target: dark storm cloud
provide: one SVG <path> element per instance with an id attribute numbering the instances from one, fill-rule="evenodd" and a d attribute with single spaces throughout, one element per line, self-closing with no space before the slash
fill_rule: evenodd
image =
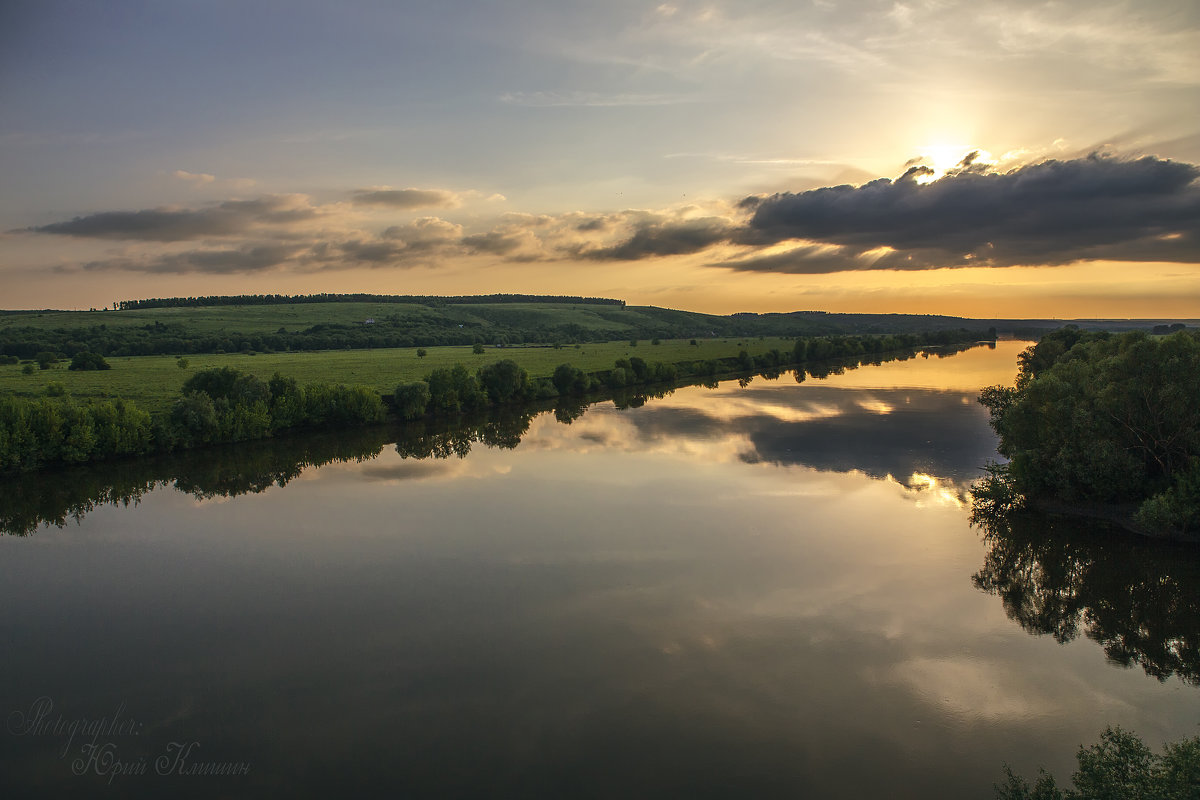
<path id="1" fill-rule="evenodd" d="M 317 214 L 315 209 L 294 197 L 280 196 L 241 201 L 228 201 L 203 209 L 159 209 L 103 212 L 74 218 L 67 221 L 25 229 L 29 232 L 89 238 L 169 242 L 238 234 L 256 225 L 276 224 L 283 225 L 310 219 Z"/>
<path id="2" fill-rule="evenodd" d="M 353 195 L 352 202 L 357 205 L 377 205 L 400 209 L 411 209 L 435 207 L 454 207 L 460 204 L 459 197 L 450 191 L 436 190 L 405 189 L 401 190 L 358 190 Z"/>
<path id="3" fill-rule="evenodd" d="M 613 246 L 590 250 L 585 253 L 591 259 L 638 260 L 643 258 L 689 254 L 701 251 L 730 237 L 731 229 L 727 220 L 711 217 L 695 220 L 663 222 L 659 221 L 644 222 L 637 225 L 634 232 L 628 239 Z"/>
<path id="4" fill-rule="evenodd" d="M 486 233 L 467 236 L 462 239 L 462 244 L 469 248 L 472 252 L 499 255 L 508 255 L 520 248 L 523 240 L 517 235 L 495 231 Z"/>
<path id="5" fill-rule="evenodd" d="M 914 165 L 898 180 L 879 179 L 860 186 L 838 186 L 744 201 L 754 211 L 746 230 L 736 238 L 744 243 L 773 244 L 795 239 L 844 247 L 842 269 L 892 269 L 967 266 L 1054 265 L 1085 259 L 1200 261 L 1200 170 L 1194 165 L 1149 157 L 1127 160 L 1096 156 L 1068 161 L 1048 161 L 1002 173 L 986 172 L 973 153 L 955 170 L 936 181 L 921 185 L 915 178 L 929 174 L 928 166 Z M 774 254 L 720 265 L 738 269 L 791 272 L 832 272 L 826 251 Z"/>
<path id="6" fill-rule="evenodd" d="M 118 259 L 91 262 L 84 265 L 84 269 L 90 271 L 122 270 L 159 274 L 176 274 L 197 273 L 220 274 L 259 272 L 275 268 L 294 258 L 303 248 L 289 245 L 273 244 L 258 244 L 229 249 L 212 249 L 160 255 L 146 260 Z"/>

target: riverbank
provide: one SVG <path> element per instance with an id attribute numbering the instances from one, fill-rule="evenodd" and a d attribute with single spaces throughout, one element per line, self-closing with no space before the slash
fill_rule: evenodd
<path id="1" fill-rule="evenodd" d="M 35 400 L 0 395 L 0 471 L 9 473 L 266 438 L 282 431 L 356 427 L 384 422 L 391 412 L 401 420 L 455 416 L 489 407 L 588 395 L 602 389 L 612 390 L 682 381 L 704 382 L 726 373 L 780 372 L 796 366 L 797 381 L 809 373 L 820 376 L 848 366 L 912 357 L 917 349 L 953 345 L 961 348 L 979 342 L 978 332 L 941 332 L 918 335 L 799 338 L 785 351 L 776 347 L 754 356 L 745 348 L 730 358 L 700 358 L 672 363 L 650 362 L 636 356 L 617 359 L 608 370 L 588 372 L 564 359 L 549 377 L 533 377 L 513 359 L 501 359 L 473 370 L 461 363 L 432 370 L 422 379 L 399 383 L 389 396 L 366 386 L 325 382 L 305 383 L 275 372 L 269 382 L 227 366 L 200 371 L 185 380 L 168 412 L 152 415 L 124 399 L 80 400 L 61 390 Z M 700 344 L 689 344 L 696 354 L 704 353 Z"/>

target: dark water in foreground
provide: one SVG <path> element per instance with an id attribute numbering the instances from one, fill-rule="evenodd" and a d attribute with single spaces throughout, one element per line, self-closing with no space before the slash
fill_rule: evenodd
<path id="1" fill-rule="evenodd" d="M 1152 745 L 1200 732 L 1200 582 L 1194 549 L 1150 547 L 1088 526 L 1041 519 L 985 530 L 969 527 L 965 490 L 996 444 L 974 397 L 982 385 L 1012 382 L 1019 344 L 1002 343 L 942 359 L 913 359 L 798 384 L 791 378 L 686 388 L 648 401 L 499 418 L 473 430 L 428 430 L 401 440 L 380 432 L 275 444 L 0 484 L 0 525 L 26 536 L 0 536 L 0 712 L 0 783 L 5 797 L 56 796 L 990 797 L 1004 761 L 1030 775 L 1039 763 L 1067 779 L 1076 748 L 1113 723 L 1135 730 Z M 35 524 L 62 517 L 64 528 Z"/>

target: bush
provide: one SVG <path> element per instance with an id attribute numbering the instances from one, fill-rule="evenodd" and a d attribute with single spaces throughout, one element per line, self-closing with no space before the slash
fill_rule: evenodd
<path id="1" fill-rule="evenodd" d="M 425 414 L 431 398 L 429 386 L 425 381 L 415 381 L 398 385 L 394 391 L 393 400 L 398 416 L 404 420 L 411 420 L 419 418 Z"/>
<path id="2" fill-rule="evenodd" d="M 560 395 L 581 394 L 588 390 L 588 378 L 582 370 L 568 363 L 557 366 L 552 377 L 552 383 Z"/>
<path id="3" fill-rule="evenodd" d="M 478 355 L 479 354 L 483 354 L 485 351 L 484 345 L 481 343 L 475 343 L 473 346 L 473 353 Z"/>
<path id="4" fill-rule="evenodd" d="M 1200 736 L 1165 745 L 1162 756 L 1157 755 L 1133 733 L 1109 727 L 1101 735 L 1100 742 L 1089 747 L 1080 747 L 1076 757 L 1079 768 L 1072 777 L 1075 789 L 1064 792 L 1058 789 L 1053 777 L 1041 769 L 1034 785 L 1014 774 L 1008 765 L 1004 765 L 1005 783 L 996 785 L 996 796 L 1002 800 L 1124 800 L 1138 798 L 1172 800 L 1176 798 L 1194 798 L 1196 786 L 1200 786 Z"/>
<path id="5" fill-rule="evenodd" d="M 46 387 L 45 392 L 48 397 L 63 397 L 66 393 L 66 388 L 61 382 L 49 382 Z"/>
<path id="6" fill-rule="evenodd" d="M 35 368 L 33 364 L 26 364 L 22 369 L 22 373 L 26 375 L 31 375 L 35 373 Z"/>
<path id="7" fill-rule="evenodd" d="M 419 348 L 415 351 L 418 358 L 424 358 L 429 354 L 425 348 Z"/>
<path id="8" fill-rule="evenodd" d="M 505 359 L 483 367 L 480 372 L 479 379 L 492 404 L 505 404 L 527 397 L 529 390 L 529 380 L 527 371 L 511 359 Z"/>
<path id="9" fill-rule="evenodd" d="M 73 358 L 68 368 L 70 370 L 109 370 L 111 367 L 101 355 L 89 352 L 79 352 Z"/>

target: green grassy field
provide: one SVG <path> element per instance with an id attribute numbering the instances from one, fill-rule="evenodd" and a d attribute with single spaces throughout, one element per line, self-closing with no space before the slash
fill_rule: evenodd
<path id="1" fill-rule="evenodd" d="M 277 371 L 302 383 L 319 381 L 366 385 L 388 395 L 399 382 L 421 379 L 434 369 L 461 363 L 473 369 L 506 358 L 519 362 L 533 377 L 549 377 L 560 363 L 568 362 L 588 372 L 611 368 L 617 358 L 638 356 L 650 363 L 658 361 L 668 363 L 735 356 L 744 348 L 753 356 L 775 348 L 791 353 L 792 339 L 732 339 L 700 339 L 695 347 L 686 340 L 664 340 L 657 346 L 644 339 L 635 347 L 627 340 L 562 347 L 487 347 L 483 354 L 474 354 L 471 347 L 429 347 L 427 357 L 417 358 L 416 348 L 187 356 L 189 368 L 179 369 L 176 356 L 109 357 L 112 369 L 104 371 L 69 371 L 66 361 L 26 376 L 21 365 L 0 365 L 0 391 L 27 397 L 43 395 L 49 382 L 61 383 L 69 394 L 78 398 L 124 398 L 153 413 L 166 410 L 190 375 L 205 368 L 229 366 L 267 379 Z"/>

